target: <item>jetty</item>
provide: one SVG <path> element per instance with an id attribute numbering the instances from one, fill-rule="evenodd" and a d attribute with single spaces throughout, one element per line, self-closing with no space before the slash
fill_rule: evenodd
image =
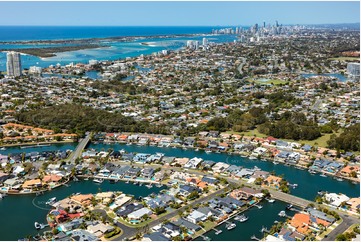
<path id="1" fill-rule="evenodd" d="M 259 241 L 261 240 L 254 235 L 250 237 L 252 238 L 250 239 Z"/>

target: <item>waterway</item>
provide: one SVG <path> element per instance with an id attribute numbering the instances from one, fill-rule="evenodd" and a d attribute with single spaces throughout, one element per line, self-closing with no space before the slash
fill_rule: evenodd
<path id="1" fill-rule="evenodd" d="M 263 206 L 262 210 L 257 208 L 258 207 L 253 207 L 243 213 L 245 215 L 249 218 L 247 221 L 242 223 L 238 221 L 235 221 L 232 219 L 228 221 L 236 224 L 236 228 L 228 231 L 225 227 L 226 223 L 220 225 L 215 229 L 224 231 L 220 234 L 216 235 L 214 230 L 211 230 L 203 235 L 209 237 L 213 241 L 250 241 L 252 236 L 255 235 L 257 238 L 262 239 L 264 234 L 260 231 L 263 225 L 266 229 L 270 229 L 274 223 L 275 220 L 280 221 L 278 222 L 284 221 L 288 218 L 284 217 L 282 218 L 277 215 L 282 210 L 284 210 L 288 216 L 293 216 L 295 212 L 284 209 L 288 205 L 281 201 L 277 201 L 274 203 L 269 203 L 265 201 L 259 204 Z M 202 237 L 198 237 L 195 241 L 201 241 L 204 239 Z"/>
<path id="2" fill-rule="evenodd" d="M 321 177 L 318 175 L 313 175 L 304 170 L 299 170 L 291 166 L 275 165 L 273 163 L 259 160 L 252 160 L 235 155 L 231 155 L 219 153 L 214 153 L 208 154 L 203 151 L 188 150 L 147 146 L 128 146 L 124 144 L 98 144 L 90 143 L 87 148 L 92 148 L 99 151 L 111 149 L 118 150 L 124 149 L 128 152 L 151 153 L 161 152 L 168 156 L 193 158 L 197 157 L 218 162 L 223 162 L 249 168 L 256 166 L 266 171 L 275 171 L 276 174 L 282 175 L 291 183 L 297 183 L 299 188 L 291 189 L 291 194 L 313 201 L 319 190 L 339 193 L 343 193 L 350 197 L 360 197 L 360 186 L 347 181 L 340 182 L 330 177 Z M 122 182 L 115 184 L 110 184 L 106 181 L 101 184 L 96 184 L 91 181 L 72 182 L 69 187 L 60 187 L 39 197 L 33 195 L 9 196 L 0 201 L 0 208 L 1 214 L 0 218 L 1 230 L 6 232 L 0 233 L 0 240 L 14 240 L 32 234 L 36 234 L 34 227 L 34 221 L 45 222 L 45 216 L 48 211 L 41 209 L 35 206 L 41 206 L 50 198 L 55 196 L 59 199 L 63 198 L 77 192 L 86 193 L 94 193 L 98 192 L 99 188 L 103 191 L 111 190 L 120 191 L 137 196 L 144 196 L 162 189 L 156 187 L 149 189 L 144 186 L 140 187 Z M 263 225 L 270 228 L 274 220 L 281 221 L 277 215 L 280 210 L 284 210 L 286 204 L 276 201 L 275 205 L 266 202 L 262 210 L 254 208 L 245 213 L 251 219 L 243 224 L 238 223 L 237 228 L 231 231 L 227 231 L 217 236 L 211 231 L 209 237 L 216 236 L 212 240 L 250 240 L 250 236 L 254 234 L 258 237 L 262 237 L 257 232 Z M 68 143 L 66 144 L 58 144 L 50 146 L 21 149 L 18 147 L 9 147 L 4 151 L 0 150 L 0 154 L 19 153 L 25 152 L 75 149 L 77 143 Z"/>
<path id="3" fill-rule="evenodd" d="M 40 196 L 30 195 L 10 195 L 1 200 L 0 201 L 0 209 L 1 213 L 0 220 L 1 227 L 0 232 L 0 240 L 16 240 L 31 235 L 36 235 L 37 231 L 34 227 L 34 222 L 46 223 L 46 216 L 51 207 L 45 204 L 50 198 L 55 197 L 59 200 L 67 197 L 74 193 L 79 192 L 83 194 L 111 191 L 122 191 L 123 193 L 133 195 L 137 198 L 140 196 L 145 197 L 152 193 L 157 193 L 166 187 L 157 188 L 157 187 L 148 188 L 144 186 L 138 186 L 130 183 L 120 182 L 114 184 L 110 184 L 109 181 L 104 181 L 103 183 L 99 184 L 90 180 L 88 181 L 70 182 L 67 187 L 65 186 L 57 188 Z"/>

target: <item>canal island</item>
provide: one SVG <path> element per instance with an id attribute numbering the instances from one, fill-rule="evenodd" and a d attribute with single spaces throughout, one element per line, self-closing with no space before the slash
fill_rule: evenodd
<path id="1" fill-rule="evenodd" d="M 0 54 L 0 240 L 49 241 L 210 241 L 257 241 L 328 241 L 360 240 L 360 39 L 359 24 L 302 25 L 266 22 L 244 26 L 222 27 L 44 27 L 30 27 L 20 31 L 15 27 L 1 26 Z M 347 13 L 360 8 L 359 3 L 355 2 Z M 232 2 L 236 10 L 245 3 Z"/>

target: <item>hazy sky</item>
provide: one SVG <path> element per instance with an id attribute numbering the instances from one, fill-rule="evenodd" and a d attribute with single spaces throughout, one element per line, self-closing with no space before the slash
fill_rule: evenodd
<path id="1" fill-rule="evenodd" d="M 277 19 L 279 23 L 287 24 L 340 23 L 353 23 L 360 22 L 360 1 L 346 2 L 342 1 L 336 2 L 332 1 L 310 2 L 268 2 L 0 2 L 0 25 L 98 25 L 115 26 L 184 26 L 251 25 L 265 21 L 273 24 Z"/>

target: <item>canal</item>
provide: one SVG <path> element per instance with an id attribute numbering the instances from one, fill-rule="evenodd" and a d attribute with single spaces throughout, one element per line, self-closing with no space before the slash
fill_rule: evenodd
<path id="1" fill-rule="evenodd" d="M 78 182 L 72 182 L 68 184 L 68 187 L 65 186 L 57 188 L 40 196 L 30 195 L 10 195 L 1 200 L 0 201 L 0 209 L 1 213 L 0 220 L 1 227 L 0 240 L 17 240 L 25 237 L 29 235 L 36 235 L 37 231 L 34 227 L 34 222 L 46 223 L 46 216 L 51 207 L 45 204 L 50 198 L 55 197 L 59 200 L 67 197 L 74 193 L 79 192 L 83 194 L 111 191 L 120 191 L 126 194 L 134 195 L 137 199 L 140 196 L 145 197 L 152 193 L 157 193 L 166 187 L 157 187 L 147 188 L 149 187 L 135 185 L 130 183 L 120 182 L 111 185 L 108 180 L 100 184 L 90 180 L 86 181 L 82 180 Z"/>
<path id="2" fill-rule="evenodd" d="M 263 206 L 262 210 L 257 208 L 258 207 L 253 207 L 243 213 L 245 215 L 249 218 L 246 222 L 241 223 L 232 219 L 229 221 L 236 224 L 236 228 L 228 231 L 225 227 L 227 223 L 224 223 L 215 228 L 218 230 L 224 231 L 216 236 L 214 229 L 204 234 L 212 240 L 219 241 L 250 241 L 253 235 L 262 240 L 264 234 L 261 231 L 262 227 L 269 229 L 274 225 L 276 220 L 280 222 L 287 220 L 286 216 L 282 218 L 277 215 L 280 211 L 284 210 L 288 216 L 293 216 L 295 212 L 284 209 L 288 205 L 281 201 L 277 201 L 272 203 L 265 201 L 259 204 Z M 200 241 L 205 240 L 201 237 L 199 237 L 195 240 Z"/>
<path id="3" fill-rule="evenodd" d="M 150 189 L 144 186 L 140 187 L 120 182 L 111 185 L 107 180 L 101 184 L 96 184 L 91 181 L 81 181 L 79 182 L 72 182 L 69 187 L 61 187 L 36 198 L 34 195 L 8 196 L 0 201 L 0 222 L 1 226 L 0 240 L 16 240 L 23 237 L 36 234 L 37 232 L 34 227 L 34 222 L 45 222 L 45 217 L 50 208 L 44 204 L 49 198 L 54 197 L 61 199 L 78 192 L 85 193 L 95 193 L 100 191 L 119 191 L 137 196 L 146 196 L 153 192 L 157 192 L 162 189 L 154 187 Z M 124 149 L 128 152 L 151 153 L 161 152 L 167 156 L 184 157 L 188 158 L 197 157 L 218 162 L 224 162 L 249 168 L 256 166 L 266 171 L 273 171 L 278 175 L 283 175 L 289 182 L 298 184 L 298 188 L 291 190 L 291 194 L 313 201 L 319 190 L 322 190 L 330 192 L 343 193 L 350 197 L 360 197 L 360 185 L 346 181 L 340 182 L 330 177 L 321 177 L 318 175 L 313 175 L 304 170 L 299 170 L 291 166 L 275 165 L 273 163 L 259 160 L 252 160 L 235 155 L 231 155 L 219 153 L 212 153 L 208 154 L 203 151 L 196 151 L 192 149 L 184 150 L 183 149 L 163 148 L 151 146 L 128 146 L 124 144 L 96 144 L 90 143 L 87 148 L 92 148 L 99 151 L 111 149 L 118 150 Z M 286 204 L 277 200 L 276 203 L 272 204 L 265 202 L 263 209 L 253 208 L 245 213 L 251 218 L 245 223 L 240 225 L 239 221 L 236 229 L 216 235 L 211 231 L 207 236 L 214 240 L 250 240 L 250 236 L 255 235 L 260 238 L 261 234 L 257 233 L 263 225 L 270 228 L 274 220 L 281 221 L 277 215 L 280 210 L 284 210 Z M 1 150 L 0 154 L 6 155 L 10 153 L 15 153 L 39 151 L 62 150 L 74 150 L 76 147 L 76 143 L 50 145 L 48 146 L 22 149 L 18 147 L 8 147 L 7 150 Z"/>

